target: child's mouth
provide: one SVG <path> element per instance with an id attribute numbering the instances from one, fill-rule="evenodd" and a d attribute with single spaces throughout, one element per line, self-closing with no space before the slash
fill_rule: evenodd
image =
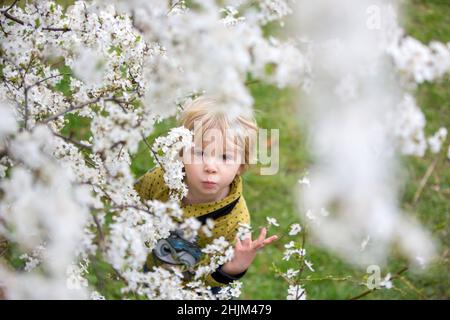
<path id="1" fill-rule="evenodd" d="M 217 184 L 218 183 L 207 181 L 203 181 L 202 184 L 204 187 L 210 189 L 210 188 L 214 188 Z"/>

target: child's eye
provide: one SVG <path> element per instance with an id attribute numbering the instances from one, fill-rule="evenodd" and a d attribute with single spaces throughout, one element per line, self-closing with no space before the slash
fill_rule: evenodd
<path id="1" fill-rule="evenodd" d="M 231 158 L 231 156 L 226 154 L 225 153 L 222 157 L 224 161 L 232 159 Z"/>
<path id="2" fill-rule="evenodd" d="M 195 156 L 202 157 L 203 155 L 203 151 L 201 150 L 195 150 L 194 152 Z"/>

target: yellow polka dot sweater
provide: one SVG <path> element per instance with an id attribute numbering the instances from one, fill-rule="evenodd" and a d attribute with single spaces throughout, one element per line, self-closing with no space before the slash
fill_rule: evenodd
<path id="1" fill-rule="evenodd" d="M 213 219 L 214 223 L 213 233 L 212 237 L 207 237 L 204 233 L 200 232 L 196 244 L 201 248 L 210 243 L 213 239 L 222 236 L 230 243 L 234 243 L 239 225 L 239 223 L 250 224 L 250 217 L 242 191 L 242 179 L 238 174 L 231 183 L 229 195 L 221 200 L 206 203 L 194 204 L 180 204 L 183 211 L 183 217 L 187 218 L 194 217 L 204 224 L 207 218 Z M 151 170 L 138 179 L 134 185 L 137 192 L 142 200 L 157 200 L 165 202 L 169 200 L 169 189 L 165 184 L 163 176 L 164 172 L 158 167 Z M 219 268 L 207 277 L 207 284 L 213 287 L 219 287 L 227 284 L 242 277 L 246 273 L 244 272 L 238 275 L 228 275 Z M 149 271 L 155 263 L 153 255 L 149 255 L 146 266 Z"/>

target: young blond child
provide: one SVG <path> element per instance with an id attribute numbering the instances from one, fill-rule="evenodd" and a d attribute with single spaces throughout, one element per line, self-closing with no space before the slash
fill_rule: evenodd
<path id="1" fill-rule="evenodd" d="M 214 239 L 223 236 L 226 240 L 234 245 L 234 255 L 232 260 L 221 266 L 207 277 L 207 284 L 213 287 L 213 292 L 217 292 L 220 287 L 240 278 L 244 275 L 254 259 L 258 250 L 276 240 L 277 236 L 266 237 L 267 230 L 263 228 L 256 240 L 252 240 L 250 235 L 242 241 L 236 235 L 241 223 L 250 225 L 250 217 L 243 194 L 242 175 L 248 167 L 254 146 L 252 137 L 256 137 L 257 127 L 253 117 L 242 114 L 229 115 L 213 97 L 200 97 L 186 106 L 181 114 L 179 124 L 192 131 L 194 136 L 194 145 L 188 154 L 183 154 L 185 177 L 184 181 L 188 187 L 188 194 L 181 200 L 184 218 L 196 217 L 202 223 L 211 218 L 214 222 L 211 238 L 201 232 L 193 245 L 202 248 Z M 163 172 L 162 168 L 155 168 L 144 175 L 136 182 L 135 187 L 142 200 L 152 200 L 169 201 L 169 188 L 164 184 Z M 147 261 L 147 268 L 157 264 L 158 255 L 151 254 Z"/>

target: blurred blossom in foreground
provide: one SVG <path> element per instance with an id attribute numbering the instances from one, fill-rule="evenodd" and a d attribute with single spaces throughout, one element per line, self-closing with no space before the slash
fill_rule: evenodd
<path id="1" fill-rule="evenodd" d="M 299 1 L 297 15 L 299 35 L 310 40 L 313 59 L 312 66 L 315 77 L 310 93 L 301 103 L 301 108 L 307 108 L 311 152 L 314 158 L 314 164 L 310 169 L 310 186 L 301 189 L 303 212 L 308 212 L 306 219 L 310 222 L 312 234 L 326 247 L 352 263 L 363 265 L 370 263 L 382 264 L 394 246 L 414 263 L 429 262 L 434 253 L 434 245 L 428 233 L 406 213 L 399 208 L 400 168 L 396 158 L 396 151 L 401 147 L 395 126 L 403 124 L 396 118 L 392 119 L 396 106 L 405 102 L 405 87 L 397 75 L 386 49 L 392 43 L 394 35 L 391 20 L 395 19 L 394 10 L 387 1 Z M 368 8 L 380 8 L 383 14 L 380 28 L 371 28 Z M 410 136 L 403 136 L 403 142 L 409 142 Z"/>

